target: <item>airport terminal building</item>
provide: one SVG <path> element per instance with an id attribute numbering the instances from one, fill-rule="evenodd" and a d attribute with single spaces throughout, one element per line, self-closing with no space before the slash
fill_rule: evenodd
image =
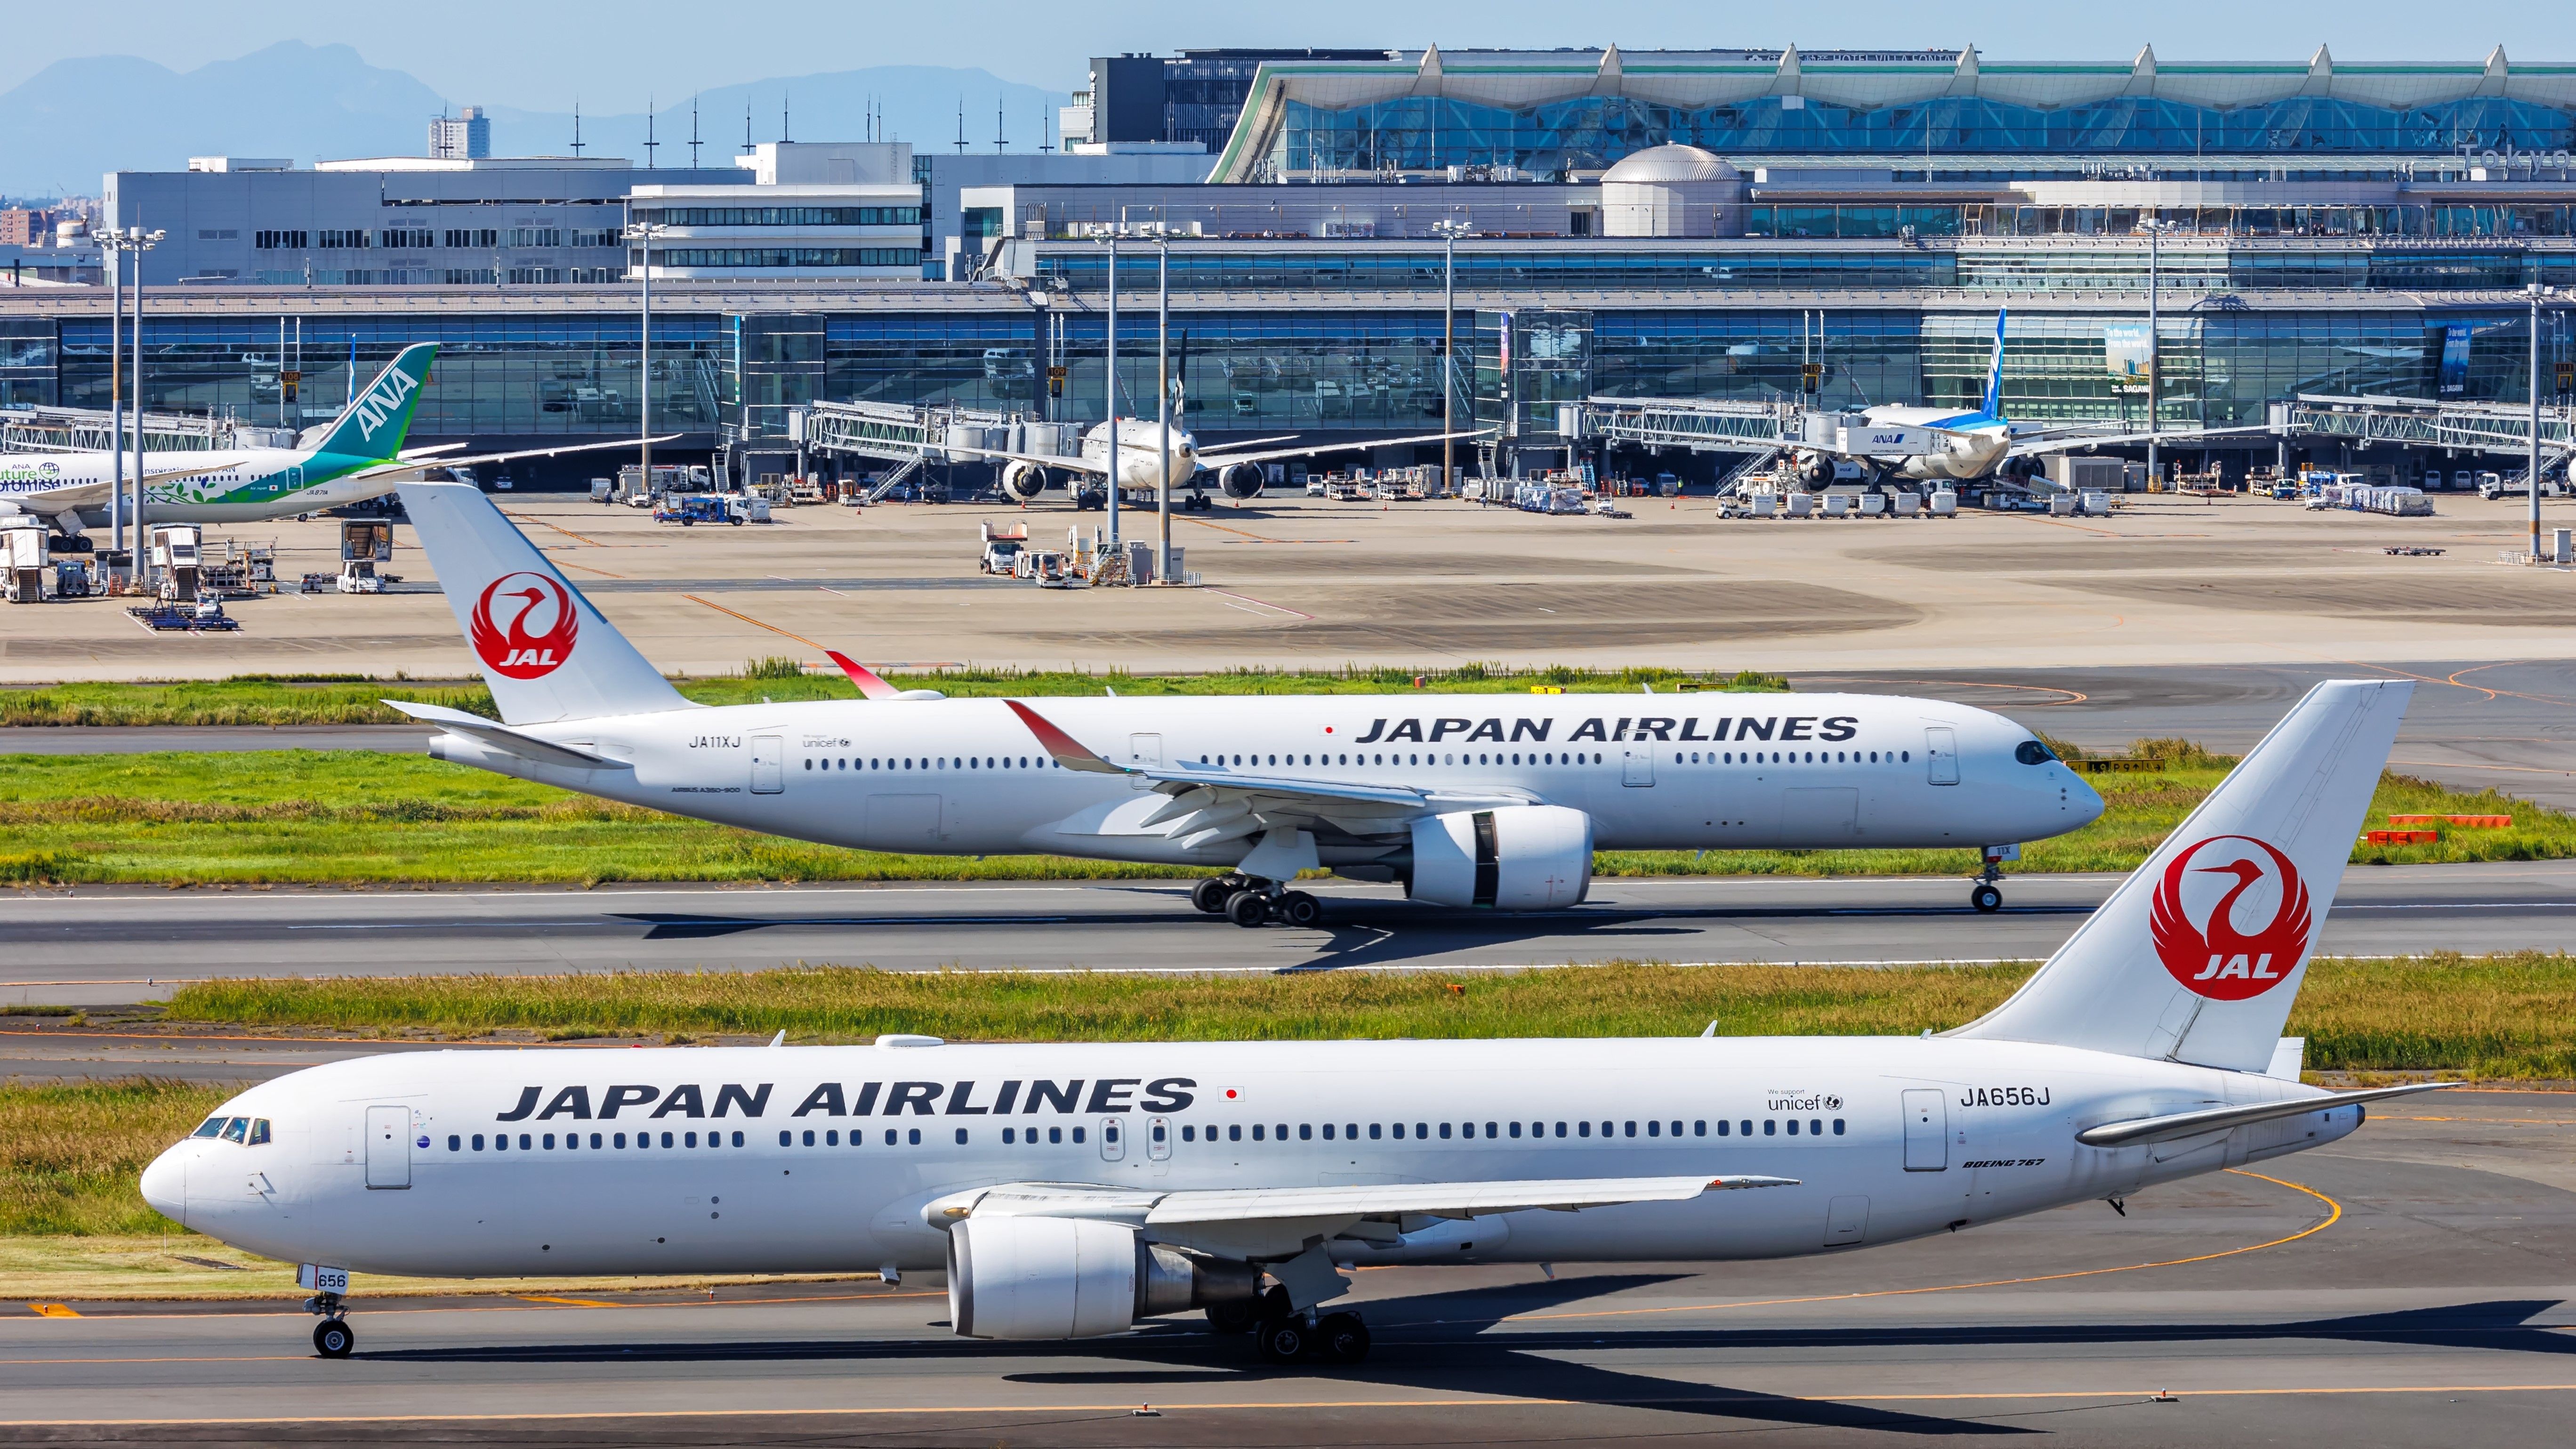
<path id="1" fill-rule="evenodd" d="M 431 440 L 614 436 L 637 426 L 640 271 L 654 265 L 653 418 L 701 449 L 782 439 L 794 408 L 813 400 L 948 404 L 1086 424 L 1103 417 L 1109 239 L 1119 243 L 1121 411 L 1151 412 L 1155 293 L 1168 265 L 1173 353 L 1201 434 L 1422 431 L 1441 414 L 1443 295 L 1454 295 L 1465 410 L 1552 447 L 1556 402 L 1589 396 L 1797 400 L 1835 407 L 1976 401 L 1997 310 L 2009 310 L 2003 404 L 2013 418 L 2144 418 L 2145 389 L 2116 365 L 2155 311 L 2162 425 L 2261 423 L 2269 406 L 2302 393 L 2509 401 L 2527 398 L 2532 285 L 2576 290 L 2576 64 L 2508 59 L 2347 66 L 2321 50 L 2304 64 L 2006 63 L 1966 52 L 1623 52 L 1199 53 L 1094 72 L 1090 152 L 951 173 L 928 201 L 938 158 L 913 157 L 910 198 L 874 163 L 845 206 L 763 185 L 757 171 L 624 173 L 612 195 L 594 165 L 570 188 L 584 242 L 691 189 L 691 218 L 738 233 L 689 252 L 743 265 L 655 265 L 636 246 L 554 263 L 485 258 L 464 277 L 273 278 L 249 260 L 232 276 L 154 284 L 147 306 L 145 398 L 154 407 L 298 424 L 337 409 L 349 377 L 415 340 L 447 343 L 415 433 Z M 106 404 L 106 296 L 93 287 L 0 291 L 0 404 Z M 2561 402 L 2576 343 L 2559 308 L 2541 310 L 2543 401 Z M 926 269 L 935 240 L 907 241 L 947 204 L 962 242 Z M 476 163 L 520 190 L 546 182 L 544 169 Z M 247 249 L 268 226 L 250 207 L 227 224 Z M 1108 176 L 1097 157 L 1119 146 L 1153 157 Z M 465 187 L 444 170 L 403 180 L 416 193 Z"/>

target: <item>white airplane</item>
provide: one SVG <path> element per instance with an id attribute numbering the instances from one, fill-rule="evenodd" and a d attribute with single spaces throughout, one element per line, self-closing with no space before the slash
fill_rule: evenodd
<path id="1" fill-rule="evenodd" d="M 2044 425 L 2011 421 L 2004 416 L 2001 398 L 2007 312 L 1999 310 L 1995 324 L 1989 371 L 1979 406 L 1972 410 L 1904 405 L 1878 405 L 1861 410 L 1856 423 L 1844 415 L 1819 412 L 1807 414 L 1808 437 L 1791 452 L 1807 484 L 1818 489 L 1836 482 L 1960 482 L 2012 475 L 2016 466 L 2035 474 L 2042 454 L 2145 442 L 2151 435 L 2143 432 L 2103 431 L 2096 425 Z M 2268 424 L 2243 427 L 2164 429 L 2151 436 L 2168 443 L 2268 431 Z"/>
<path id="2" fill-rule="evenodd" d="M 1238 500 L 1257 498 L 1264 488 L 1262 463 L 1297 457 L 1479 436 L 1475 431 L 1332 442 L 1264 450 L 1258 445 L 1285 438 L 1248 439 L 1202 455 L 1194 435 L 1175 427 L 1170 436 L 1170 469 L 1165 471 L 1161 424 L 1153 419 L 1118 419 L 1116 477 L 1119 487 L 1152 490 L 1189 485 L 1202 467 L 1216 473 L 1221 491 Z M 947 452 L 1001 461 L 1000 486 L 1011 498 L 1024 503 L 1035 499 L 1046 485 L 1049 469 L 1071 471 L 1106 482 L 1111 472 L 1110 423 L 1101 423 L 1086 431 L 1079 457 L 1058 457 L 950 445 Z"/>
<path id="3" fill-rule="evenodd" d="M 428 386 L 438 343 L 405 346 L 308 447 L 144 452 L 145 518 L 154 523 L 220 524 L 257 521 L 309 512 L 379 497 L 423 470 L 638 445 L 633 440 L 464 456 L 453 456 L 460 443 L 406 451 L 402 447 L 422 389 Z M 118 455 L 104 450 L 0 454 L 0 515 L 21 514 L 52 519 L 57 532 L 68 536 L 107 523 L 118 472 Z"/>
<path id="4" fill-rule="evenodd" d="M 2297 1043 L 2279 1038 L 2409 696 L 2404 681 L 2319 684 L 2012 998 L 1976 1022 L 1915 1037 L 1699 1038 L 965 1045 L 893 1034 L 866 1046 L 526 1051 L 384 1055 L 315 1066 L 247 1089 L 146 1168 L 142 1196 L 171 1219 L 249 1251 L 300 1264 L 322 1356 L 349 1354 L 349 1271 L 435 1276 L 944 1270 L 956 1334 L 1008 1340 L 1080 1339 L 1200 1307 L 1219 1329 L 1251 1327 L 1264 1358 L 1356 1361 L 1370 1342 L 1359 1314 L 1323 1308 L 1348 1290 L 1349 1264 L 1775 1259 L 1909 1240 L 2144 1188 L 2328 1144 L 2361 1126 L 2365 1103 L 2445 1083 L 2328 1093 L 2299 1083 Z"/>
<path id="5" fill-rule="evenodd" d="M 2096 819 L 2102 800 L 2025 729 L 2000 716 L 1946 702 L 1871 695 L 1276 696 L 1130 700 L 945 700 L 933 691 L 898 691 L 839 654 L 833 656 L 871 699 L 701 708 L 684 699 L 480 493 L 459 484 L 404 483 L 404 505 L 503 715 L 501 720 L 405 701 L 393 707 L 445 729 L 429 746 L 434 757 L 703 819 L 837 846 L 947 854 L 1030 852 L 1231 869 L 1193 892 L 1199 907 L 1245 925 L 1318 923 L 1321 903 L 1284 885 L 1311 868 L 1405 886 L 1416 901 L 1509 910 L 1563 909 L 1585 898 L 1594 849 L 1975 846 L 2053 836 Z M 1991 877 L 1976 889 L 1980 910 L 2001 904 Z"/>

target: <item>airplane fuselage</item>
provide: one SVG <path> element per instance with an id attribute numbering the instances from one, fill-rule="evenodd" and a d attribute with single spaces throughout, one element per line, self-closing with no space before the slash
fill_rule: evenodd
<path id="1" fill-rule="evenodd" d="M 183 1140 L 146 1171 L 144 1197 L 186 1226 L 269 1257 L 385 1273 L 444 1275 L 817 1272 L 940 1266 L 945 1241 L 923 1210 L 951 1193 L 1018 1181 L 1165 1190 L 1755 1173 L 1797 1185 L 1569 1212 L 1531 1211 L 1422 1225 L 1392 1245 L 1345 1237 L 1350 1219 L 1309 1224 L 1349 1263 L 1769 1258 L 1896 1242 L 2321 1146 L 2360 1125 L 2361 1109 L 2346 1105 L 2150 1147 L 2089 1148 L 2073 1140 L 2087 1126 L 2148 1115 L 2317 1095 L 2291 1080 L 2053 1046 L 1937 1038 L 1676 1038 L 1643 1039 L 1029 1045 L 441 1052 L 361 1058 L 303 1070 L 248 1089 L 216 1114 L 261 1123 L 260 1130 Z"/>
<path id="2" fill-rule="evenodd" d="M 1185 486 L 1198 470 L 1194 436 L 1175 425 L 1170 431 L 1170 471 L 1165 473 L 1162 426 L 1152 419 L 1123 419 L 1118 422 L 1117 476 L 1120 487 L 1160 488 L 1167 477 L 1172 487 Z M 1106 473 L 1110 465 L 1109 424 L 1105 423 L 1090 428 L 1083 439 L 1083 459 Z"/>
<path id="3" fill-rule="evenodd" d="M 1654 695 L 1336 696 L 1044 700 L 1047 718 L 1116 765 L 1185 771 L 1219 785 L 1240 778 L 1409 787 L 1430 793 L 1433 812 L 1521 802 L 1572 807 L 1590 816 L 1595 848 L 1971 847 L 2044 838 L 2084 825 L 2101 813 L 2101 798 L 2008 719 L 1963 706 L 1889 696 L 1695 693 Z M 1030 851 L 1171 864 L 1232 866 L 1245 852 L 1250 826 L 1207 840 L 1201 826 L 1146 821 L 1171 801 L 1136 778 L 1059 769 L 1001 700 L 837 701 L 731 706 L 521 726 L 527 733 L 619 760 L 631 769 L 546 765 L 448 734 L 432 742 L 437 757 L 653 808 L 829 845 L 965 855 Z M 1385 862 L 1405 841 L 1402 821 L 1353 804 L 1315 837 L 1324 866 Z"/>
<path id="4" fill-rule="evenodd" d="M 1866 409 L 1864 415 L 1871 424 L 1892 427 L 1939 429 L 1942 435 L 1932 451 L 1899 458 L 1890 469 L 1895 477 L 1909 481 L 1966 482 L 1990 475 L 2009 453 L 2012 427 L 2003 419 L 1979 411 L 1908 406 L 1883 406 Z"/>
<path id="5" fill-rule="evenodd" d="M 148 483 L 145 490 L 147 522 L 214 524 L 258 521 L 347 504 L 392 493 L 399 475 L 385 473 L 359 480 L 345 475 L 380 466 L 383 460 L 302 449 L 265 448 L 211 451 L 148 451 L 143 455 L 146 476 L 185 468 L 210 471 Z M 0 455 L 0 502 L 18 502 L 61 488 L 110 483 L 118 476 L 115 455 L 101 451 Z M 109 519 L 109 508 L 102 503 L 71 509 L 85 526 L 101 526 Z M 41 502 L 24 502 L 27 511 L 46 512 Z M 129 490 L 133 462 L 128 454 L 126 469 Z"/>

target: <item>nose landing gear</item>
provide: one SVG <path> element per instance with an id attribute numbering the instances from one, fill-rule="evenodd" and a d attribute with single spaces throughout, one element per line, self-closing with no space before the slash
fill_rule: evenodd
<path id="1" fill-rule="evenodd" d="M 354 1349 L 354 1334 L 345 1319 L 346 1303 L 345 1296 L 336 1291 L 324 1290 L 307 1299 L 304 1305 L 307 1312 L 320 1315 L 323 1321 L 313 1330 L 313 1344 L 318 1355 L 325 1358 L 348 1358 Z"/>
<path id="2" fill-rule="evenodd" d="M 2002 897 L 1999 887 L 2002 862 L 2020 859 L 2020 846 L 2016 844 L 1986 846 L 1982 851 L 1983 865 L 1970 894 L 1970 904 L 1979 913 L 1995 913 L 2001 908 Z"/>

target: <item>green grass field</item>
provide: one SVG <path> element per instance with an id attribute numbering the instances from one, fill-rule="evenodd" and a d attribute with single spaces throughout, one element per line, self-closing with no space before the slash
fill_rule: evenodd
<path id="1" fill-rule="evenodd" d="M 351 752 L 272 752 L 0 757 L 0 880 L 214 884 L 416 882 L 769 881 L 1172 877 L 1189 871 L 1045 856 L 952 857 L 896 855 L 809 845 L 607 802 L 417 756 Z M 2018 870 L 2130 870 L 2222 778 L 2229 761 L 2161 742 L 2170 767 L 2158 773 L 2093 776 L 2110 807 L 2100 820 L 2065 837 L 2028 844 Z M 2576 856 L 2576 819 L 2492 794 L 2467 795 L 2394 775 L 2383 781 L 2372 813 L 2512 814 L 2510 830 L 2449 830 L 2438 845 L 2356 848 L 2360 863 L 2542 859 Z M 1970 850 L 1856 850 L 1800 852 L 1602 852 L 1595 865 L 1602 875 L 1771 874 L 1966 874 L 1976 867 Z"/>
<path id="2" fill-rule="evenodd" d="M 1998 1004 L 2033 966 L 1872 968 L 1757 965 L 1698 967 L 1633 964 L 1513 973 L 1326 973 L 1250 977 L 1003 973 L 901 973 L 835 966 L 753 972 L 218 980 L 180 986 L 168 1006 L 172 1019 L 251 1026 L 474 1034 L 514 1028 L 553 1036 L 765 1034 L 786 1030 L 794 1041 L 863 1041 L 883 1032 L 922 1032 L 958 1040 L 1246 1040 L 1689 1035 L 1715 1020 L 1720 1035 L 1907 1035 L 1959 1026 Z M 2309 1037 L 2308 1065 L 2319 1071 L 2455 1071 L 2495 1077 L 2576 1077 L 2576 957 L 2526 953 L 2482 958 L 2317 960 L 2305 984 L 2288 1030 Z"/>
<path id="3" fill-rule="evenodd" d="M 285 677 L 241 676 L 221 681 L 148 683 L 70 683 L 0 690 L 0 726 L 209 726 L 404 723 L 407 718 L 379 703 L 389 697 L 498 716 L 487 689 L 479 683 L 337 676 Z M 1294 671 L 1262 668 L 1180 675 L 965 669 L 886 676 L 899 687 L 936 689 L 957 697 L 1093 695 L 1112 688 L 1124 696 L 1390 693 L 1415 689 L 1440 693 L 1524 693 L 1537 685 L 1577 692 L 1635 692 L 1646 686 L 1743 692 L 1787 690 L 1784 677 L 1748 671 L 1729 676 L 1656 668 L 1593 670 L 1563 666 L 1517 672 L 1473 664 L 1444 670 L 1395 668 Z M 807 675 L 793 658 L 753 659 L 734 677 L 673 680 L 682 695 L 707 705 L 856 698 L 854 687 L 837 673 Z"/>

